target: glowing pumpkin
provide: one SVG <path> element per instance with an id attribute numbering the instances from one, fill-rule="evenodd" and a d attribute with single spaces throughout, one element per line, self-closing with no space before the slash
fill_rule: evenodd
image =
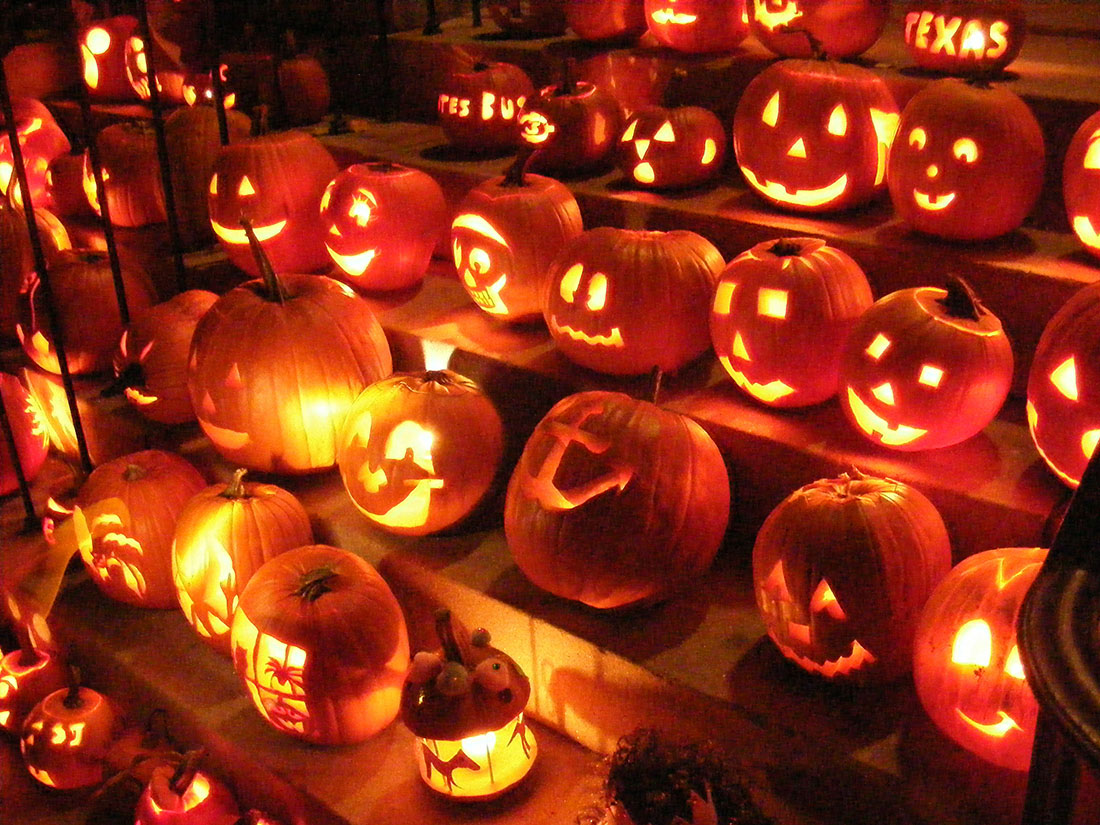
<path id="1" fill-rule="evenodd" d="M 137 33 L 138 19 L 129 15 L 120 15 L 96 21 L 81 31 L 78 39 L 83 67 L 83 81 L 92 100 L 121 101 L 130 101 L 138 99 L 126 69 L 125 44 L 130 37 Z"/>
<path id="2" fill-rule="evenodd" d="M 912 60 L 922 68 L 958 75 L 992 74 L 1002 70 L 1018 56 L 1026 35 L 1026 22 L 1023 4 L 1018 0 L 909 0 L 904 19 L 904 40 Z"/>
<path id="3" fill-rule="evenodd" d="M 534 93 L 534 86 L 525 71 L 516 65 L 500 62 L 478 62 L 469 67 L 455 70 L 447 76 L 444 89 L 438 96 L 437 106 L 440 124 L 449 142 L 460 150 L 471 153 L 492 153 L 514 149 L 519 139 L 518 113 Z"/>
<path id="4" fill-rule="evenodd" d="M 85 789 L 98 785 L 107 777 L 106 753 L 119 734 L 122 720 L 109 699 L 95 690 L 74 685 L 51 693 L 29 712 L 23 724 L 20 745 L 25 765 L 33 778 L 45 786 L 61 790 Z"/>
<path id="5" fill-rule="evenodd" d="M 241 817 L 235 798 L 226 785 L 199 769 L 194 758 L 187 758 L 179 766 L 159 765 L 154 768 L 134 811 L 134 825 L 234 825 Z"/>
<path id="6" fill-rule="evenodd" d="M 847 340 L 841 358 L 839 395 L 842 407 L 854 427 L 872 442 L 901 451 L 929 449 L 955 444 L 980 432 L 996 415 L 1006 398 L 1012 379 L 1014 360 L 1011 345 L 999 319 L 984 307 L 970 288 L 955 278 L 946 289 L 923 287 L 899 290 L 878 300 L 862 315 Z"/>
<path id="7" fill-rule="evenodd" d="M 15 128 L 34 208 L 49 208 L 51 204 L 46 179 L 50 163 L 70 151 L 70 143 L 48 108 L 39 101 L 29 98 L 19 98 L 11 101 L 15 124 Z M 22 205 L 23 200 L 14 169 L 14 160 L 8 131 L 5 125 L 0 133 L 0 193 L 8 194 L 14 204 Z"/>
<path id="8" fill-rule="evenodd" d="M 568 27 L 582 40 L 605 43 L 631 42 L 644 34 L 647 29 L 644 0 L 562 0 Z"/>
<path id="9" fill-rule="evenodd" d="M 1038 706 L 1027 683 L 1016 641 L 1016 620 L 1022 601 L 1048 553 L 1042 548 L 1001 548 L 978 553 L 957 564 L 938 585 L 922 611 L 914 645 L 913 675 L 920 702 L 938 728 L 961 746 L 989 762 L 1022 772 L 1029 767 Z"/>
<path id="10" fill-rule="evenodd" d="M 421 778 L 432 790 L 459 801 L 489 800 L 512 788 L 527 775 L 539 752 L 537 742 L 523 714 L 530 695 L 530 682 L 513 659 L 490 644 L 490 634 L 480 627 L 471 634 L 453 623 L 449 611 L 441 610 L 436 615 L 436 631 L 443 649 L 438 652 L 421 651 L 412 659 L 402 689 L 401 720 L 416 735 L 415 752 Z"/>
<path id="11" fill-rule="evenodd" d="M 0 658 L 0 729 L 17 734 L 21 731 L 26 715 L 46 696 L 68 685 L 67 670 L 58 657 L 44 651 L 36 651 L 30 648 L 13 650 Z"/>
<path id="12" fill-rule="evenodd" d="M 660 44 L 678 51 L 690 54 L 729 51 L 734 49 L 747 37 L 749 24 L 745 0 L 645 0 L 644 9 L 648 29 Z"/>
<path id="13" fill-rule="evenodd" d="M 708 568 L 722 541 L 729 513 L 730 483 L 722 456 L 706 432 L 691 419 L 619 393 L 591 391 L 571 395 L 556 404 L 535 428 L 512 475 L 506 495 L 504 525 L 508 546 L 518 567 L 536 585 L 554 594 L 601 609 L 665 600 Z"/>
<path id="14" fill-rule="evenodd" d="M 887 681 L 909 672 L 914 636 L 921 609 L 935 586 L 951 568 L 951 548 L 946 528 L 935 506 L 918 490 L 897 481 L 855 474 L 814 481 L 791 494 L 772 511 L 757 534 L 753 550 L 753 578 L 757 604 L 769 634 L 784 656 L 809 672 L 836 680 Z"/>
<path id="15" fill-rule="evenodd" d="M 39 410 L 26 389 L 14 375 L 0 372 L 0 400 L 15 442 L 20 467 L 26 480 L 33 481 L 38 474 L 45 460 L 49 445 L 47 428 Z M 18 489 L 18 481 L 14 459 L 5 440 L 0 443 L 0 495 L 6 495 Z"/>
<path id="16" fill-rule="evenodd" d="M 154 32 L 151 39 L 155 65 L 158 96 L 163 105 L 184 103 L 183 90 L 185 71 L 178 59 L 178 50 L 167 48 L 163 40 Z M 149 77 L 149 44 L 136 32 L 126 39 L 124 50 L 124 64 L 127 77 L 136 96 L 143 101 L 149 101 L 151 97 Z"/>
<path id="17" fill-rule="evenodd" d="M 278 731 L 318 744 L 339 745 L 359 742 L 382 730 L 398 715 L 402 685 L 410 657 L 405 621 L 399 605 L 383 578 L 360 557 L 339 548 L 311 544 L 278 555 L 258 569 L 242 592 L 232 627 L 232 654 L 235 668 L 259 713 Z"/>
<path id="18" fill-rule="evenodd" d="M 188 73 L 184 79 L 182 90 L 183 101 L 189 106 L 216 105 L 216 98 L 212 71 Z M 219 66 L 219 80 L 222 85 L 222 105 L 227 110 L 233 108 L 236 103 L 236 95 L 228 85 L 228 66 L 224 63 Z"/>
<path id="19" fill-rule="evenodd" d="M 805 58 L 820 52 L 834 59 L 854 57 L 863 53 L 877 41 L 884 29 L 889 16 L 889 0 L 747 0 L 750 31 L 766 48 L 781 56 Z"/>
<path id="20" fill-rule="evenodd" d="M 1100 168 L 1100 112 L 1097 112 L 1083 122 L 1076 132 L 1066 152 L 1063 167 L 1063 194 L 1067 217 L 1072 228 L 1086 249 L 1095 256 L 1100 257 Z"/>
<path id="21" fill-rule="evenodd" d="M 895 210 L 905 223 L 920 232 L 956 240 L 984 240 L 1018 229 L 1035 204 L 1043 184 L 1045 157 L 1043 133 L 1032 111 L 1020 97 L 1005 88 L 983 88 L 950 78 L 930 83 L 910 99 L 903 112 L 889 160 L 887 180 Z"/>
<path id="22" fill-rule="evenodd" d="M 15 336 L 15 328 L 19 318 L 21 294 L 26 292 L 36 278 L 34 259 L 25 214 L 22 210 L 0 199 L 0 337 L 9 338 Z M 35 207 L 35 217 L 39 232 L 39 239 L 48 265 L 56 258 L 59 251 L 71 248 L 69 236 L 64 226 L 51 212 Z"/>
<path id="23" fill-rule="evenodd" d="M 885 188 L 888 155 L 898 123 L 898 108 L 884 80 L 870 70 L 853 64 L 814 60 L 783 60 L 764 69 L 747 86 L 738 103 L 733 126 L 733 142 L 738 164 L 751 189 L 774 205 L 793 211 L 819 212 L 840 210 L 867 203 Z"/>
<path id="24" fill-rule="evenodd" d="M 862 269 L 849 255 L 817 238 L 788 238 L 761 243 L 734 258 L 723 272 L 716 288 L 710 316 L 711 335 L 717 357 L 737 386 L 754 399 L 773 407 L 794 407 L 815 404 L 834 396 L 837 388 L 841 349 L 858 318 L 873 303 L 871 289 Z"/>
<path id="25" fill-rule="evenodd" d="M 624 176 L 631 184 L 646 188 L 675 188 L 693 186 L 712 179 L 723 169 L 727 140 L 723 125 L 714 113 L 701 107 L 684 106 L 675 108 L 649 107 L 638 110 L 631 115 L 619 140 L 617 162 Z"/>

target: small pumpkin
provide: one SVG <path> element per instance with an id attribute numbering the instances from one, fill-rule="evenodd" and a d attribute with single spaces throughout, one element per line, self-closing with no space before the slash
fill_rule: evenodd
<path id="1" fill-rule="evenodd" d="M 68 685 L 67 670 L 59 657 L 44 651 L 39 651 L 29 648 L 12 650 L 0 659 L 0 729 L 17 734 L 21 732 L 26 715 L 47 695 Z"/>
<path id="2" fill-rule="evenodd" d="M 767 49 L 783 57 L 806 58 L 820 52 L 834 59 L 855 57 L 869 49 L 881 36 L 889 17 L 889 0 L 747 0 L 750 31 Z"/>
<path id="3" fill-rule="evenodd" d="M 25 765 L 33 778 L 45 786 L 61 790 L 73 790 L 89 788 L 101 784 L 107 777 L 106 754 L 120 732 L 122 720 L 112 701 L 102 694 L 90 688 L 75 685 L 52 692 L 29 712 L 22 727 L 20 746 Z"/>
<path id="4" fill-rule="evenodd" d="M 1023 4 L 1018 0 L 909 0 L 904 19 L 904 40 L 910 56 L 918 67 L 955 75 L 995 74 L 1008 66 L 1018 55 L 1026 36 L 1026 18 Z"/>
<path id="5" fill-rule="evenodd" d="M 26 481 L 34 481 L 45 461 L 49 446 L 48 432 L 40 411 L 27 390 L 15 375 L 0 372 L 0 400 L 15 442 L 20 467 Z M 19 488 L 15 464 L 6 440 L 0 443 L 0 496 L 9 494 Z"/>
<path id="6" fill-rule="evenodd" d="M 292 125 L 301 125 L 317 123 L 330 111 L 331 93 L 328 74 L 318 58 L 310 53 L 300 53 L 280 61 L 277 70 L 278 87 L 283 111 L 287 122 Z"/>
<path id="7" fill-rule="evenodd" d="M 715 178 L 723 168 L 727 141 L 725 130 L 717 116 L 709 110 L 698 106 L 646 107 L 634 112 L 627 121 L 625 128 L 619 139 L 617 163 L 624 176 L 631 184 L 644 188 L 677 188 L 694 186 Z"/>
<path id="8" fill-rule="evenodd" d="M 242 593 L 232 626 L 232 652 L 235 668 L 259 713 L 278 731 L 318 744 L 339 745 L 360 742 L 385 728 L 398 714 L 403 680 L 409 660 L 409 644 L 402 610 L 385 581 L 367 562 L 350 552 L 325 545 L 307 545 L 276 556 L 257 570 Z"/>
<path id="9" fill-rule="evenodd" d="M 645 0 L 644 8 L 648 30 L 661 45 L 687 54 L 733 51 L 749 33 L 749 23 L 745 0 Z"/>
<path id="10" fill-rule="evenodd" d="M 155 766 L 137 803 L 134 814 L 134 825 L 235 825 L 242 815 L 232 793 L 225 784 L 199 768 L 196 756 L 191 756 L 177 765 L 166 764 Z"/>
<path id="11" fill-rule="evenodd" d="M 447 75 L 437 103 L 440 124 L 449 143 L 462 151 L 472 153 L 495 153 L 513 149 L 519 141 L 518 113 L 536 91 L 526 71 L 511 63 L 478 61 L 468 66 L 464 65 L 457 67 Z"/>
<path id="12" fill-rule="evenodd" d="M 646 32 L 645 0 L 562 0 L 568 27 L 582 40 L 604 43 L 624 43 L 634 41 Z"/>
<path id="13" fill-rule="evenodd" d="M 1100 111 L 1085 120 L 1075 133 L 1067 149 L 1063 165 L 1063 194 L 1067 218 L 1078 238 L 1088 251 L 1096 257 L 1100 257 L 1100 174 Z"/>

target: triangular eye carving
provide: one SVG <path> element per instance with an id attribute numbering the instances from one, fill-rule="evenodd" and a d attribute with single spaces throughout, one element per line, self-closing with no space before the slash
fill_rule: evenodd
<path id="1" fill-rule="evenodd" d="M 846 614 L 840 605 L 827 581 L 822 579 L 811 598 L 810 607 L 813 612 L 826 612 L 833 618 L 839 621 L 846 620 Z"/>
<path id="2" fill-rule="evenodd" d="M 675 142 L 675 134 L 672 126 L 669 121 L 665 121 L 654 135 L 653 140 L 661 142 Z"/>

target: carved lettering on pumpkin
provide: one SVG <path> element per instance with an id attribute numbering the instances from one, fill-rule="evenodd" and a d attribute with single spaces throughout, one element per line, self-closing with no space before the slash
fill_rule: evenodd
<path id="1" fill-rule="evenodd" d="M 934 55 L 957 56 L 961 59 L 995 59 L 1004 54 L 1008 47 L 1010 27 L 1008 22 L 999 20 L 990 22 L 987 29 L 985 21 L 978 19 L 965 20 L 960 17 L 946 17 L 928 10 L 919 12 L 913 11 L 906 16 L 904 35 L 906 43 L 918 50 Z"/>

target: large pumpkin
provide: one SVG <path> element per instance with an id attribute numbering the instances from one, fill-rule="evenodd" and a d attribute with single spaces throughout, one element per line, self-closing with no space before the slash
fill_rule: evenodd
<path id="1" fill-rule="evenodd" d="M 15 442 L 20 467 L 26 480 L 33 481 L 44 463 L 49 446 L 48 432 L 40 411 L 25 388 L 16 376 L 0 372 L 0 403 L 4 404 L 1 414 L 5 414 Z M 15 465 L 8 443 L 0 440 L 0 496 L 7 495 L 18 488 L 18 480 Z"/>
<path id="2" fill-rule="evenodd" d="M 749 84 L 739 100 L 733 124 L 733 142 L 738 165 L 752 189 L 778 207 L 795 211 L 818 212 L 839 210 L 867 203 L 885 188 L 888 155 L 898 123 L 898 108 L 885 81 L 871 70 L 852 64 L 815 60 L 783 60 L 764 69 Z"/>
<path id="3" fill-rule="evenodd" d="M 1029 766 L 1038 705 L 1027 683 L 1016 641 L 1016 620 L 1022 603 L 1048 552 L 1041 548 L 1003 548 L 980 552 L 960 562 L 939 584 L 923 609 L 914 645 L 913 675 L 920 702 L 940 730 L 960 745 L 984 759 L 1011 770 L 1025 771 Z"/>
<path id="4" fill-rule="evenodd" d="M 901 482 L 856 474 L 815 481 L 792 493 L 772 511 L 758 532 L 753 549 L 753 577 L 756 600 L 768 632 L 784 656 L 806 670 L 830 679 L 889 680 L 909 672 L 915 632 L 921 609 L 934 588 L 951 567 L 951 548 L 946 528 L 936 508 L 921 492 Z"/>
<path id="5" fill-rule="evenodd" d="M 95 21 L 80 32 L 79 43 L 83 66 L 83 79 L 92 100 L 131 101 L 138 99 L 126 69 L 125 56 L 125 46 L 128 39 L 135 34 L 139 24 L 137 18 L 130 15 L 120 15 Z"/>
<path id="6" fill-rule="evenodd" d="M 0 198 L 0 338 L 15 338 L 15 327 L 19 317 L 20 294 L 25 293 L 35 279 L 35 266 L 32 247 L 24 212 Z M 50 212 L 36 207 L 34 211 L 40 239 L 47 265 L 53 261 L 57 252 L 72 248 L 70 238 L 63 224 Z"/>
<path id="7" fill-rule="evenodd" d="M 836 393 L 841 352 L 849 333 L 860 316 L 873 302 L 870 286 L 861 268 L 849 255 L 818 238 L 788 238 L 760 243 L 733 259 L 720 276 L 711 310 L 710 329 L 716 355 L 736 385 L 756 400 L 775 407 L 807 406 L 826 400 Z"/>
<path id="8" fill-rule="evenodd" d="M 750 31 L 766 48 L 782 56 L 804 58 L 819 52 L 836 59 L 853 57 L 863 53 L 877 41 L 884 29 L 889 16 L 889 0 L 747 0 Z"/>
<path id="9" fill-rule="evenodd" d="M 257 571 L 241 595 L 231 631 L 234 666 L 260 714 L 279 731 L 318 744 L 338 745 L 360 742 L 385 728 L 398 714 L 403 680 L 409 660 L 409 645 L 405 621 L 398 602 L 381 576 L 359 556 L 325 545 L 307 545 L 276 556 Z"/>
<path id="10" fill-rule="evenodd" d="M 437 103 L 440 124 L 449 142 L 460 150 L 471 153 L 491 153 L 509 150 L 517 145 L 519 138 L 518 114 L 527 101 L 534 93 L 534 85 L 524 70 L 513 64 L 501 62 L 476 62 L 472 66 L 459 68 L 447 75 Z"/>
<path id="11" fill-rule="evenodd" d="M 1063 165 L 1063 194 L 1067 218 L 1078 238 L 1088 251 L 1095 256 L 1100 257 L 1100 111 L 1085 120 L 1075 133 L 1066 153 Z"/>
<path id="12" fill-rule="evenodd" d="M 707 322 L 712 296 L 724 262 L 718 250 L 702 236 L 686 230 L 659 232 L 603 227 L 587 231 L 567 245 L 554 261 L 544 282 L 543 313 L 557 348 L 569 359 L 596 371 L 619 375 L 645 374 L 656 367 L 671 373 L 703 353 L 710 345 Z"/>
<path id="13" fill-rule="evenodd" d="M 32 777 L 45 786 L 61 790 L 85 789 L 101 784 L 108 775 L 107 757 L 109 749 L 120 733 L 123 719 L 109 699 L 91 688 L 74 686 L 60 689 L 48 695 L 26 717 L 22 730 L 20 745 L 25 764 Z"/>
<path id="14" fill-rule="evenodd" d="M 693 186 L 714 178 L 722 169 L 726 152 L 727 137 L 721 122 L 713 112 L 698 106 L 648 107 L 637 110 L 631 115 L 619 140 L 617 162 L 625 178 L 635 185 L 645 188 L 675 188 Z"/>
<path id="15" fill-rule="evenodd" d="M 1002 70 L 1018 56 L 1026 35 L 1026 21 L 1023 3 L 1019 0 L 909 0 L 904 20 L 904 40 L 913 61 L 922 68 L 958 75 L 992 74 Z"/>
<path id="16" fill-rule="evenodd" d="M 48 108 L 38 100 L 27 98 L 19 98 L 11 101 L 15 124 L 15 128 L 34 208 L 47 208 L 51 205 L 46 184 L 47 173 L 50 163 L 56 158 L 69 152 L 70 143 Z M 23 200 L 14 166 L 14 157 L 6 125 L 0 124 L 3 130 L 0 134 L 0 193 L 8 194 L 13 203 L 21 205 Z"/>
<path id="17" fill-rule="evenodd" d="M 516 564 L 533 583 L 556 595 L 600 608 L 613 608 L 665 599 L 706 570 L 720 546 L 729 516 L 730 482 L 721 454 L 706 432 L 691 419 L 619 393 L 592 391 L 571 395 L 556 404 L 535 428 L 512 475 L 505 502 L 505 535 Z"/>
<path id="18" fill-rule="evenodd" d="M 729 51 L 735 49 L 747 36 L 749 29 L 745 0 L 645 0 L 644 8 L 648 29 L 660 44 L 688 54 Z"/>
<path id="19" fill-rule="evenodd" d="M 134 121 L 109 125 L 95 137 L 111 223 L 123 227 L 136 227 L 167 221 L 167 216 L 154 129 L 150 124 Z M 98 215 L 101 211 L 88 153 L 86 157 L 84 176 L 86 193 L 91 206 Z"/>
<path id="20" fill-rule="evenodd" d="M 312 543 L 313 537 L 309 516 L 297 498 L 286 490 L 273 484 L 243 481 L 245 470 L 238 469 L 229 483 L 212 485 L 200 491 L 187 501 L 177 518 L 171 553 L 172 574 L 179 603 L 188 622 L 204 640 L 226 655 L 230 653 L 230 630 L 239 595 L 255 572 L 268 560 L 285 551 Z"/>

